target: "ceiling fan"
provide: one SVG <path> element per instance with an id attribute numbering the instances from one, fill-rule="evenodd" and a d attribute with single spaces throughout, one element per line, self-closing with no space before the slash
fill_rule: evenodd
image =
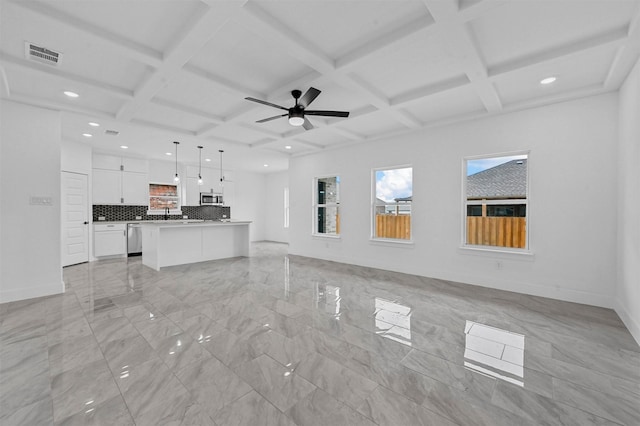
<path id="1" fill-rule="evenodd" d="M 291 93 L 295 100 L 295 106 L 288 108 L 265 101 L 250 97 L 244 99 L 277 108 L 282 110 L 289 111 L 285 114 L 279 115 L 256 121 L 257 123 L 261 123 L 287 116 L 289 123 L 293 126 L 302 126 L 307 130 L 315 128 L 304 115 L 309 115 L 335 117 L 348 117 L 350 112 L 338 111 L 314 110 L 307 110 L 308 105 L 315 100 L 321 91 L 311 86 L 303 96 L 301 90 L 292 90 Z"/>

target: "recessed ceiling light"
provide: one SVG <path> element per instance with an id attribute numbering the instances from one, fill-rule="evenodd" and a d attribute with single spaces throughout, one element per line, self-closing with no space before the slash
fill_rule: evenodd
<path id="1" fill-rule="evenodd" d="M 71 91 L 64 91 L 63 93 L 67 96 L 72 98 L 76 98 L 80 96 L 76 93 Z"/>
<path id="2" fill-rule="evenodd" d="M 206 158 L 205 160 L 206 162 L 210 162 L 212 160 L 210 158 Z"/>
<path id="3" fill-rule="evenodd" d="M 170 152 L 166 152 L 165 155 L 170 156 L 173 154 Z"/>
<path id="4" fill-rule="evenodd" d="M 121 145 L 120 148 L 124 149 L 128 149 L 128 146 L 124 145 Z"/>
<path id="5" fill-rule="evenodd" d="M 551 84 L 551 83 L 555 82 L 557 78 L 553 76 L 545 78 L 540 81 L 540 84 L 545 85 Z"/>
<path id="6" fill-rule="evenodd" d="M 262 165 L 265 167 L 269 167 L 269 165 L 267 164 Z"/>
<path id="7" fill-rule="evenodd" d="M 99 127 L 100 125 L 99 123 L 93 122 L 89 122 L 88 124 L 93 127 Z"/>
<path id="8" fill-rule="evenodd" d="M 82 135 L 85 137 L 89 138 L 93 136 L 92 134 L 88 133 L 83 133 Z"/>
<path id="9" fill-rule="evenodd" d="M 292 149 L 293 148 L 289 145 L 285 146 L 284 148 L 288 150 Z"/>

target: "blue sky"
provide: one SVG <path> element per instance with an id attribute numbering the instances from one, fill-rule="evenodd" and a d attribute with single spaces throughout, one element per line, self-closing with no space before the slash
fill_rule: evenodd
<path id="1" fill-rule="evenodd" d="M 412 195 L 412 168 L 408 168 L 385 170 L 380 170 L 375 172 L 376 186 L 376 198 L 378 198 L 391 203 L 396 198 L 407 197 Z"/>
<path id="2" fill-rule="evenodd" d="M 467 176 L 474 174 L 507 162 L 516 159 L 526 159 L 528 155 L 518 155 L 514 156 L 495 157 L 471 160 L 467 160 Z"/>

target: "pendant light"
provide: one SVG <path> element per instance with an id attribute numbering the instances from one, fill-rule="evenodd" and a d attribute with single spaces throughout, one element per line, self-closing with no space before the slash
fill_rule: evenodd
<path id="1" fill-rule="evenodd" d="M 197 147 L 199 150 L 199 168 L 198 181 L 198 185 L 203 185 L 203 180 L 201 174 L 201 155 L 203 146 L 199 146 Z"/>
<path id="2" fill-rule="evenodd" d="M 178 173 L 178 146 L 180 142 L 175 141 L 173 142 L 175 145 L 175 168 L 174 183 L 176 183 L 176 184 L 180 182 L 180 179 Z"/>
<path id="3" fill-rule="evenodd" d="M 219 150 L 220 156 L 220 184 L 222 188 L 224 185 L 224 180 L 225 180 L 223 172 L 223 156 L 224 150 Z"/>

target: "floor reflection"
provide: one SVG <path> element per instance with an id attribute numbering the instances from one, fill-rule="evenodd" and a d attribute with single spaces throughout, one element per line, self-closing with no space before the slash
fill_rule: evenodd
<path id="1" fill-rule="evenodd" d="M 340 287 L 324 284 L 316 284 L 314 288 L 315 292 L 314 298 L 317 309 L 321 310 L 333 316 L 337 319 L 339 319 L 341 314 L 341 302 Z"/>
<path id="2" fill-rule="evenodd" d="M 525 336 L 471 321 L 466 321 L 465 330 L 465 342 L 464 365 L 471 370 L 524 387 L 524 348 Z"/>
<path id="3" fill-rule="evenodd" d="M 410 324 L 411 314 L 411 308 L 407 306 L 380 298 L 375 298 L 375 315 L 374 313 L 376 333 L 384 337 L 401 343 L 411 347 L 411 328 Z"/>

